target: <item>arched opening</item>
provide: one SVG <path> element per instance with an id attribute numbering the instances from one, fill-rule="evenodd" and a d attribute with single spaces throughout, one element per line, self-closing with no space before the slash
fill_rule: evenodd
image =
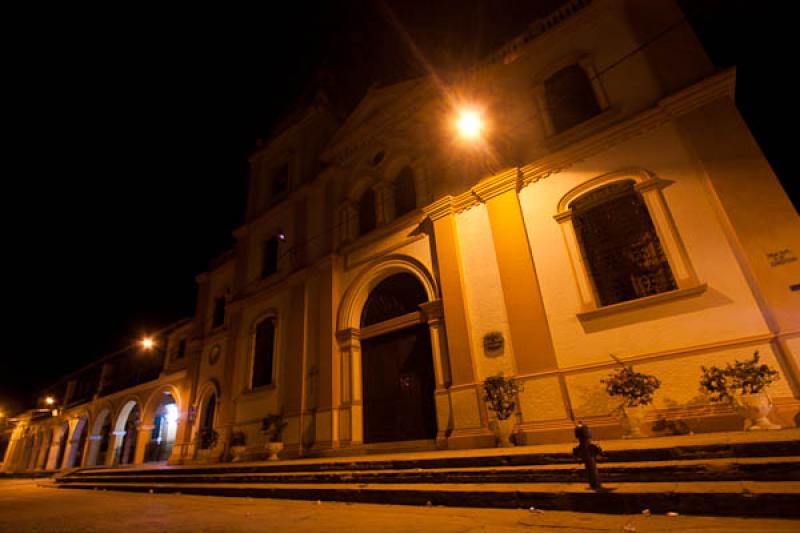
<path id="1" fill-rule="evenodd" d="M 410 167 L 406 166 L 400 172 L 394 182 L 394 197 L 395 217 L 399 217 L 415 209 L 417 201 L 413 172 Z"/>
<path id="2" fill-rule="evenodd" d="M 76 467 L 81 465 L 82 458 L 87 439 L 87 432 L 86 428 L 87 424 L 87 419 L 83 416 L 77 423 L 71 439 L 69 452 L 65 466 L 68 467 Z"/>
<path id="3" fill-rule="evenodd" d="M 123 437 L 116 450 L 116 464 L 124 465 L 131 464 L 134 462 L 138 430 L 141 420 L 141 412 L 139 406 L 135 401 L 131 400 L 125 406 L 121 412 L 116 425 L 116 432 L 123 433 Z"/>
<path id="4" fill-rule="evenodd" d="M 548 110 L 555 132 L 559 133 L 571 128 L 598 114 L 601 110 L 588 75 L 580 65 L 574 64 L 561 69 L 546 80 L 544 84 Z"/>
<path id="5" fill-rule="evenodd" d="M 62 467 L 65 455 L 66 449 L 67 440 L 69 435 L 69 425 L 66 421 L 61 425 L 61 430 L 59 438 L 55 464 L 53 468 L 57 470 Z"/>
<path id="6" fill-rule="evenodd" d="M 112 429 L 112 421 L 110 409 L 104 409 L 98 416 L 94 423 L 90 447 L 86 465 L 102 465 L 106 464 Z"/>
<path id="7" fill-rule="evenodd" d="M 214 435 L 214 426 L 217 403 L 217 399 L 216 394 L 212 391 L 202 403 L 198 429 L 198 439 L 197 441 L 198 449 L 204 450 L 212 448 L 215 440 Z"/>
<path id="8" fill-rule="evenodd" d="M 39 451 L 41 446 L 42 436 L 41 431 L 30 437 L 31 441 L 31 445 L 29 454 L 28 454 L 24 464 L 26 470 L 32 470 L 36 468 L 36 463 Z"/>
<path id="9" fill-rule="evenodd" d="M 156 409 L 153 421 L 153 428 L 150 441 L 147 445 L 145 452 L 145 462 L 160 462 L 165 461 L 169 458 L 176 439 L 179 414 L 179 410 L 175 400 L 170 392 L 165 391 L 162 396 Z"/>
<path id="10" fill-rule="evenodd" d="M 363 434 L 365 443 L 434 439 L 437 432 L 434 395 L 435 381 L 430 333 L 427 324 L 417 321 L 405 326 L 393 326 L 387 321 L 419 311 L 419 305 L 428 301 L 426 290 L 417 278 L 409 273 L 397 273 L 382 280 L 370 292 L 362 309 L 360 323 L 362 329 L 361 356 L 363 383 Z"/>
<path id="11" fill-rule="evenodd" d="M 42 448 L 40 451 L 38 459 L 38 468 L 45 470 L 47 467 L 50 449 L 52 445 L 53 435 L 53 430 L 49 429 L 47 432 L 46 438 L 44 439 Z"/>

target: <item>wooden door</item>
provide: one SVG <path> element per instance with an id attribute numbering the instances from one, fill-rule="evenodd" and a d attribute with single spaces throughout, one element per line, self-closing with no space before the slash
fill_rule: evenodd
<path id="1" fill-rule="evenodd" d="M 429 330 L 425 323 L 365 340 L 361 342 L 362 353 L 364 442 L 369 443 L 429 439 L 436 438 L 436 423 L 434 393 L 435 386 Z"/>

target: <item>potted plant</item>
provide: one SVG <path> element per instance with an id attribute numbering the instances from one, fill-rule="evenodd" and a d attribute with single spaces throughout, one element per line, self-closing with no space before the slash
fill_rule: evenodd
<path id="1" fill-rule="evenodd" d="M 496 376 L 488 377 L 484 382 L 484 400 L 490 410 L 496 414 L 495 434 L 499 447 L 509 447 L 514 446 L 510 439 L 514 425 L 512 417 L 516 408 L 517 395 L 523 390 L 521 385 L 513 378 L 504 378 L 502 373 Z"/>
<path id="2" fill-rule="evenodd" d="M 197 456 L 199 459 L 208 460 L 211 454 L 211 450 L 216 447 L 218 440 L 218 433 L 212 428 L 202 428 L 198 430 L 196 437 L 197 443 Z"/>
<path id="3" fill-rule="evenodd" d="M 606 379 L 600 381 L 605 385 L 608 396 L 622 397 L 622 403 L 618 409 L 621 414 L 621 422 L 625 433 L 624 438 L 633 438 L 642 437 L 641 427 L 645 416 L 645 407 L 653 403 L 655 391 L 660 387 L 661 382 L 657 377 L 635 371 L 632 366 L 625 364 L 614 358 L 622 366 L 618 370 L 608 375 Z"/>
<path id="4" fill-rule="evenodd" d="M 246 449 L 246 434 L 241 431 L 236 431 L 231 434 L 230 447 L 231 453 L 233 457 L 231 461 L 236 462 L 241 461 L 245 453 Z"/>
<path id="5" fill-rule="evenodd" d="M 282 433 L 287 423 L 281 414 L 269 415 L 262 420 L 262 431 L 267 437 L 267 442 L 266 446 L 269 454 L 268 460 L 279 460 L 278 454 L 283 450 L 283 444 L 281 438 Z"/>
<path id="6" fill-rule="evenodd" d="M 759 363 L 759 351 L 755 351 L 752 359 L 745 361 L 736 360 L 734 364 L 727 363 L 725 369 L 714 366 L 707 368 L 701 367 L 703 373 L 700 382 L 701 388 L 709 395 L 711 402 L 725 402 L 730 404 L 741 417 L 745 418 L 745 429 L 753 430 L 774 429 L 780 429 L 780 426 L 769 421 L 767 417 L 772 408 L 772 402 L 765 390 L 767 386 L 779 379 L 779 373 L 767 365 Z"/>

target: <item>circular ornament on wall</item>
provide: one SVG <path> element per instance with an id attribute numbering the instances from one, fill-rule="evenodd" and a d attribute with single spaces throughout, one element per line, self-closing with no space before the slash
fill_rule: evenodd
<path id="1" fill-rule="evenodd" d="M 219 359 L 221 352 L 221 348 L 219 344 L 214 344 L 209 352 L 208 361 L 209 365 L 213 366 Z"/>

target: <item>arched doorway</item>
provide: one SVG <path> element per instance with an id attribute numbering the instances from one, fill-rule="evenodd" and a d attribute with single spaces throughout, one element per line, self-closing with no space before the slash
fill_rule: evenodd
<path id="1" fill-rule="evenodd" d="M 60 436 L 58 442 L 58 446 L 54 468 L 55 470 L 59 470 L 62 467 L 66 450 L 66 446 L 69 433 L 69 426 L 68 422 L 64 422 L 61 427 Z"/>
<path id="2" fill-rule="evenodd" d="M 179 415 L 179 410 L 175 400 L 170 392 L 165 391 L 162 396 L 156 409 L 153 421 L 153 429 L 151 435 L 151 439 L 147 446 L 145 453 L 145 462 L 160 462 L 168 460 L 175 442 L 177 433 L 177 426 Z"/>
<path id="3" fill-rule="evenodd" d="M 48 429 L 46 438 L 44 439 L 42 449 L 40 450 L 38 462 L 38 468 L 43 470 L 47 469 L 48 461 L 52 444 L 53 436 L 53 429 Z"/>
<path id="4" fill-rule="evenodd" d="M 105 465 L 107 460 L 112 428 L 111 409 L 104 409 L 98 416 L 94 423 L 93 428 L 91 442 L 86 465 Z"/>
<path id="5" fill-rule="evenodd" d="M 87 417 L 82 417 L 77 421 L 70 444 L 71 445 L 65 467 L 73 467 L 80 466 L 83 456 L 84 449 L 87 438 Z"/>
<path id="6" fill-rule="evenodd" d="M 214 426 L 217 404 L 217 397 L 215 392 L 210 392 L 201 404 L 201 409 L 197 434 L 197 448 L 203 450 L 211 448 L 213 440 L 212 433 L 214 430 Z"/>
<path id="7" fill-rule="evenodd" d="M 418 307 L 428 301 L 426 290 L 417 278 L 409 273 L 402 272 L 388 276 L 378 283 L 369 294 L 361 312 L 361 362 L 363 381 L 363 440 L 367 443 L 433 439 L 437 433 L 434 391 L 436 387 L 429 326 L 418 318 L 414 320 L 412 314 L 420 315 Z M 392 320 L 410 316 L 409 320 Z"/>
<path id="8" fill-rule="evenodd" d="M 121 442 L 116 449 L 117 457 L 116 464 L 123 465 L 131 464 L 134 462 L 138 432 L 141 416 L 141 412 L 138 404 L 133 401 L 129 401 L 123 409 L 117 422 L 117 432 L 124 432 Z"/>

